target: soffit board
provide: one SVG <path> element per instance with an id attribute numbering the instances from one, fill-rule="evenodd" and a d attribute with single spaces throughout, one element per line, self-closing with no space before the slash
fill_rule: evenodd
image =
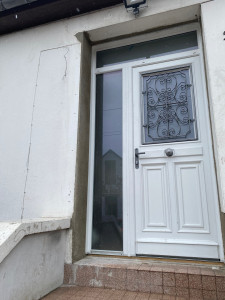
<path id="1" fill-rule="evenodd" d="M 122 0 L 100 0 L 96 1 L 92 0 L 28 0 L 4 0 L 6 1 L 0 0 L 0 35 L 5 34 L 12 32 L 39 25 L 58 20 L 75 16 L 90 12 L 122 3 Z M 25 5 L 23 1 L 27 3 Z"/>

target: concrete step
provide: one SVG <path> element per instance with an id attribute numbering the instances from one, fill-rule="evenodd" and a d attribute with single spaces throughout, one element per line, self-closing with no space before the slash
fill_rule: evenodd
<path id="1" fill-rule="evenodd" d="M 73 264 L 65 264 L 64 284 L 79 286 L 104 288 L 127 291 L 140 292 L 181 297 L 188 299 L 225 299 L 225 266 L 221 263 L 203 263 L 183 261 L 172 261 L 144 259 L 116 258 L 92 256 L 87 257 Z"/>
<path id="2" fill-rule="evenodd" d="M 62 286 L 44 297 L 40 300 L 186 300 L 186 298 L 177 296 L 162 295 L 156 294 L 137 292 L 126 291 L 111 289 L 105 289 L 93 287 L 88 287 L 66 286 Z"/>

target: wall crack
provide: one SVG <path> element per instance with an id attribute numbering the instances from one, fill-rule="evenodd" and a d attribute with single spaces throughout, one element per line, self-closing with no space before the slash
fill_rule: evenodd
<path id="1" fill-rule="evenodd" d="M 24 214 L 24 208 L 26 193 L 27 184 L 29 169 L 30 158 L 31 148 L 32 142 L 31 144 L 32 138 L 33 127 L 34 113 L 36 100 L 37 86 L 39 71 L 40 67 L 40 63 L 41 53 L 39 55 L 39 59 L 37 73 L 35 84 L 35 89 L 33 103 L 32 110 L 31 123 L 30 127 L 29 144 L 28 153 L 27 157 L 26 168 L 26 174 L 24 188 L 23 198 L 21 212 L 21 221 L 23 220 Z"/>
<path id="2" fill-rule="evenodd" d="M 63 79 L 65 79 L 67 75 L 67 66 L 68 62 L 67 61 L 67 57 L 66 57 L 69 51 L 69 49 L 70 48 L 66 47 L 67 51 L 64 55 L 65 63 L 65 69 L 63 77 Z"/>

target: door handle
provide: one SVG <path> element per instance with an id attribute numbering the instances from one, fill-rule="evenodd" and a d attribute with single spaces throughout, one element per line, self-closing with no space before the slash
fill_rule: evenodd
<path id="1" fill-rule="evenodd" d="M 167 157 L 172 157 L 174 154 L 174 150 L 170 148 L 169 148 L 165 150 L 165 153 Z"/>
<path id="2" fill-rule="evenodd" d="M 139 151 L 137 147 L 135 150 L 135 168 L 138 169 L 139 167 L 139 155 L 144 154 L 146 153 L 144 152 L 137 152 Z"/>

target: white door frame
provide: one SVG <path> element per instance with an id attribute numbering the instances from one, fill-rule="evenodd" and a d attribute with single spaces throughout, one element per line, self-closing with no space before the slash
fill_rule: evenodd
<path id="1" fill-rule="evenodd" d="M 134 178 L 134 154 L 133 131 L 133 107 L 132 70 L 137 67 L 150 65 L 189 57 L 199 56 L 201 61 L 201 74 L 205 78 L 204 64 L 202 46 L 202 39 L 199 25 L 195 23 L 172 28 L 122 40 L 94 46 L 92 50 L 92 67 L 91 90 L 90 116 L 89 165 L 88 188 L 86 238 L 86 253 L 95 253 L 113 255 L 136 256 L 135 243 L 136 240 L 135 233 Z M 123 252 L 109 251 L 91 250 L 92 230 L 93 200 L 94 166 L 95 130 L 95 106 L 96 84 L 96 75 L 119 70 L 122 70 L 123 90 L 122 116 L 123 120 L 123 170 Z M 96 68 L 96 51 L 109 49 L 140 42 L 156 39 L 187 32 L 193 31 L 197 30 L 198 44 L 199 48 L 195 50 L 187 51 L 174 54 L 164 55 L 159 57 L 117 64 L 100 68 Z M 223 246 L 222 239 L 220 218 L 218 196 L 214 199 L 216 210 L 216 223 L 218 231 L 220 250 L 220 260 L 224 262 Z M 206 84 L 203 79 L 203 91 L 205 99 L 207 99 Z M 211 163 L 213 163 L 213 149 L 211 152 Z M 212 150 L 212 142 L 209 140 L 209 145 Z M 214 176 L 215 185 L 216 187 L 216 177 Z M 210 126 L 208 129 L 211 135 Z M 218 195 L 217 190 L 214 195 Z M 215 171 L 215 166 L 212 167 Z"/>

